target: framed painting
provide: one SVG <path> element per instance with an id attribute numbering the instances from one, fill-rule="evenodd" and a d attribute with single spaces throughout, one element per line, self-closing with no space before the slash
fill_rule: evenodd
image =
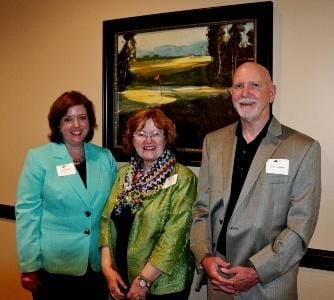
<path id="1" fill-rule="evenodd" d="M 118 161 L 129 161 L 122 151 L 122 133 L 129 115 L 135 111 L 145 107 L 158 106 L 176 123 L 178 137 L 175 152 L 178 161 L 189 166 L 200 166 L 202 142 L 207 133 L 235 122 L 238 118 L 231 102 L 229 89 L 231 85 L 234 71 L 241 64 L 247 61 L 255 61 L 265 65 L 272 73 L 273 21 L 273 2 L 254 3 L 199 9 L 103 21 L 103 144 L 112 151 Z"/>

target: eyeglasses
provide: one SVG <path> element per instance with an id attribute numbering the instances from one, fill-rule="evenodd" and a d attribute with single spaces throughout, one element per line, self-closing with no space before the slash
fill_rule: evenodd
<path id="1" fill-rule="evenodd" d="M 156 140 L 160 139 L 164 136 L 164 132 L 163 131 L 155 130 L 151 131 L 153 132 L 139 131 L 135 131 L 133 134 L 134 137 L 140 140 L 144 140 L 148 138 L 149 137 Z"/>
<path id="2" fill-rule="evenodd" d="M 247 86 L 248 89 L 252 91 L 258 91 L 262 89 L 263 85 L 263 83 L 259 82 L 251 82 L 253 81 L 246 83 L 236 83 L 232 85 L 231 90 L 234 91 L 239 92 L 241 91 Z"/>

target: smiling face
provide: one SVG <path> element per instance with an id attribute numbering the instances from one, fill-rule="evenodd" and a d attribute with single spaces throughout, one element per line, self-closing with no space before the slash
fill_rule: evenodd
<path id="1" fill-rule="evenodd" d="M 144 163 L 144 170 L 149 170 L 153 166 L 156 161 L 163 153 L 165 149 L 166 145 L 166 138 L 161 129 L 157 128 L 152 119 L 148 118 L 143 127 L 141 126 L 138 127 L 133 137 L 133 144 L 136 151 L 139 156 L 143 159 Z M 141 134 L 138 133 L 141 132 Z"/>
<path id="2" fill-rule="evenodd" d="M 65 115 L 61 119 L 59 127 L 61 134 L 62 134 L 64 143 L 69 147 L 74 147 L 82 145 L 89 131 L 89 122 L 86 109 L 84 105 L 75 105 L 70 107 Z"/>
<path id="3" fill-rule="evenodd" d="M 247 122 L 266 123 L 270 117 L 270 103 L 274 102 L 276 91 L 275 87 L 271 81 L 270 75 L 266 69 L 260 65 L 255 63 L 245 63 L 237 69 L 233 79 L 233 83 L 231 91 L 233 104 L 241 119 Z"/>

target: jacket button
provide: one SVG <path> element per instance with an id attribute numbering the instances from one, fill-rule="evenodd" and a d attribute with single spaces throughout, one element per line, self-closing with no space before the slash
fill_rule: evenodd
<path id="1" fill-rule="evenodd" d="M 223 220 L 220 219 L 219 222 L 221 224 L 223 224 Z"/>
<path id="2" fill-rule="evenodd" d="M 86 217 L 90 217 L 91 216 L 91 212 L 90 211 L 86 211 L 85 214 Z"/>
<path id="3" fill-rule="evenodd" d="M 90 234 L 90 230 L 86 229 L 84 232 L 84 234 L 89 235 Z"/>

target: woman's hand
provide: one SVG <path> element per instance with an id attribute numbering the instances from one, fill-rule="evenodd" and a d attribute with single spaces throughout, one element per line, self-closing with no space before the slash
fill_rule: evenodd
<path id="1" fill-rule="evenodd" d="M 159 269 L 152 265 L 151 263 L 147 262 L 139 276 L 133 281 L 130 290 L 127 295 L 127 299 L 136 300 L 145 300 L 146 298 L 146 294 L 148 293 L 149 287 L 162 273 Z M 146 281 L 146 284 L 149 283 L 149 286 L 146 285 L 142 286 L 140 284 L 140 277 Z"/>
<path id="2" fill-rule="evenodd" d="M 21 284 L 23 288 L 33 293 L 37 292 L 38 287 L 40 284 L 38 273 L 37 271 L 33 272 L 29 272 L 23 273 L 21 275 Z"/>
<path id="3" fill-rule="evenodd" d="M 110 252 L 109 246 L 105 246 L 101 248 L 101 261 L 102 271 L 106 279 L 109 291 L 113 299 L 125 299 L 126 295 L 126 292 L 125 292 L 128 288 L 116 270 L 112 268 Z"/>
<path id="4" fill-rule="evenodd" d="M 138 276 L 132 283 L 130 290 L 126 295 L 127 299 L 136 300 L 144 300 L 146 299 L 146 295 L 148 291 L 148 287 L 144 287 L 140 286 Z"/>
<path id="5" fill-rule="evenodd" d="M 111 267 L 107 268 L 103 268 L 103 273 L 106 279 L 109 291 L 113 299 L 125 299 L 126 297 L 126 293 L 122 292 L 127 290 L 128 288 L 124 282 L 119 274 Z"/>

